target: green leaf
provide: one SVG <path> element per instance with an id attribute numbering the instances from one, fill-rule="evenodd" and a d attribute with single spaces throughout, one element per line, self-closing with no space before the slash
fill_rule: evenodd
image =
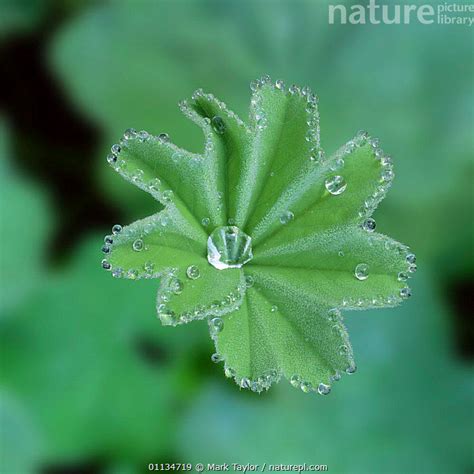
<path id="1" fill-rule="evenodd" d="M 414 256 L 407 247 L 374 231 L 376 225 L 371 215 L 390 187 L 394 175 L 391 158 L 382 151 L 377 140 L 362 131 L 327 159 L 320 146 L 318 99 L 309 89 L 293 86 L 287 90 L 282 81 L 273 82 L 266 76 L 250 85 L 253 91 L 249 127 L 213 95 L 197 90 L 190 103 L 182 101 L 181 110 L 202 128 L 205 137 L 204 152 L 200 155 L 191 154 L 170 143 L 167 135 L 152 136 L 146 132 L 126 131 L 119 145 L 114 145 L 108 160 L 124 178 L 146 191 L 166 207 L 163 211 L 127 227 L 105 246 L 105 268 L 132 278 L 160 278 L 157 302 L 158 313 L 163 324 L 174 325 L 208 317 L 210 332 L 216 346 L 215 360 L 225 360 L 225 373 L 241 386 L 260 392 L 284 376 L 305 392 L 329 393 L 331 384 L 345 371 L 354 373 L 355 364 L 340 310 L 395 306 L 412 294 L 405 282 L 416 269 Z"/>

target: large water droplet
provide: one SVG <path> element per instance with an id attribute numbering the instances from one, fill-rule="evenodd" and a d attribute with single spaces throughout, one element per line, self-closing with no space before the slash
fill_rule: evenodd
<path id="1" fill-rule="evenodd" d="M 220 134 L 224 134 L 226 130 L 226 126 L 222 118 L 221 117 L 216 115 L 212 118 L 211 123 L 213 129 L 216 133 Z"/>
<path id="2" fill-rule="evenodd" d="M 355 271 L 354 273 L 357 279 L 362 281 L 367 279 L 369 275 L 369 267 L 366 263 L 361 263 L 356 266 Z"/>
<path id="3" fill-rule="evenodd" d="M 406 261 L 411 264 L 415 264 L 416 262 L 416 258 L 415 254 L 411 253 L 406 256 Z"/>
<path id="4" fill-rule="evenodd" d="M 251 242 L 251 238 L 236 226 L 226 226 L 215 229 L 208 238 L 208 260 L 211 265 L 220 270 L 231 268 L 240 268 L 253 258 Z"/>
<path id="5" fill-rule="evenodd" d="M 186 271 L 186 274 L 189 279 L 195 280 L 199 278 L 200 276 L 200 272 L 199 268 L 195 265 L 192 265 L 188 267 Z"/>
<path id="6" fill-rule="evenodd" d="M 338 195 L 342 194 L 345 190 L 347 186 L 347 184 L 342 176 L 337 175 L 337 176 L 332 177 L 325 180 L 325 186 L 328 191 L 329 192 L 333 195 Z"/>

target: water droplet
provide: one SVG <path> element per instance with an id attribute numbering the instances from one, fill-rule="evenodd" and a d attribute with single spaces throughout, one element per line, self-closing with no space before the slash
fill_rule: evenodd
<path id="1" fill-rule="evenodd" d="M 186 271 L 186 274 L 189 279 L 195 280 L 199 278 L 200 276 L 200 272 L 199 268 L 195 265 L 192 265 L 188 267 Z"/>
<path id="2" fill-rule="evenodd" d="M 289 89 L 290 94 L 293 95 L 298 94 L 300 91 L 299 87 L 296 85 L 294 84 L 290 86 Z"/>
<path id="3" fill-rule="evenodd" d="M 340 356 L 341 355 L 347 355 L 349 353 L 349 349 L 348 346 L 344 345 L 341 345 L 339 349 Z"/>
<path id="4" fill-rule="evenodd" d="M 327 316 L 330 321 L 336 322 L 340 320 L 341 319 L 341 315 L 340 311 L 336 308 L 333 308 L 329 310 L 328 309 Z"/>
<path id="5" fill-rule="evenodd" d="M 416 262 L 416 258 L 415 254 L 411 253 L 406 256 L 406 261 L 410 264 L 415 264 Z"/>
<path id="6" fill-rule="evenodd" d="M 245 278 L 245 283 L 247 288 L 249 288 L 253 286 L 254 284 L 254 279 L 251 275 L 247 275 Z"/>
<path id="7" fill-rule="evenodd" d="M 294 215 L 291 211 L 287 210 L 281 215 L 279 219 L 282 224 L 286 224 L 290 222 L 294 217 Z"/>
<path id="8" fill-rule="evenodd" d="M 354 374 L 357 370 L 357 368 L 355 364 L 353 363 L 346 368 L 346 372 L 349 376 L 350 375 Z"/>
<path id="9" fill-rule="evenodd" d="M 161 197 L 163 202 L 167 203 L 171 202 L 172 197 L 173 195 L 173 191 L 171 190 L 164 190 Z"/>
<path id="10" fill-rule="evenodd" d="M 129 269 L 127 273 L 127 278 L 130 279 L 134 280 L 135 279 L 138 277 L 138 271 L 134 269 Z"/>
<path id="11" fill-rule="evenodd" d="M 115 278 L 121 278 L 123 276 L 123 272 L 124 272 L 122 268 L 118 267 L 112 270 L 112 276 Z"/>
<path id="12" fill-rule="evenodd" d="M 148 182 L 148 187 L 151 191 L 155 191 L 155 192 L 159 191 L 159 190 L 161 183 L 160 179 L 158 178 L 154 178 Z"/>
<path id="13" fill-rule="evenodd" d="M 400 281 L 404 282 L 408 280 L 408 276 L 407 273 L 403 272 L 399 272 L 398 275 L 398 281 Z"/>
<path id="14" fill-rule="evenodd" d="M 222 359 L 220 355 L 217 353 L 215 353 L 211 355 L 211 361 L 215 363 L 218 363 L 223 360 Z"/>
<path id="15" fill-rule="evenodd" d="M 224 372 L 226 377 L 230 378 L 235 376 L 236 373 L 235 370 L 229 367 L 225 367 Z"/>
<path id="16" fill-rule="evenodd" d="M 109 154 L 108 153 L 107 158 L 108 163 L 113 164 L 117 162 L 117 156 L 113 154 Z"/>
<path id="17" fill-rule="evenodd" d="M 244 377 L 244 378 L 241 379 L 240 384 L 239 384 L 241 388 L 247 389 L 250 388 L 251 384 L 251 383 L 249 379 Z"/>
<path id="18" fill-rule="evenodd" d="M 114 144 L 111 148 L 111 150 L 112 154 L 117 155 L 120 153 L 121 149 L 120 145 L 116 144 Z"/>
<path id="19" fill-rule="evenodd" d="M 112 232 L 114 235 L 119 234 L 122 230 L 122 226 L 118 224 L 117 224 L 112 227 Z"/>
<path id="20" fill-rule="evenodd" d="M 158 136 L 158 138 L 161 142 L 166 143 L 168 143 L 170 140 L 170 138 L 168 134 L 166 133 L 160 133 Z"/>
<path id="21" fill-rule="evenodd" d="M 369 232 L 373 232 L 374 231 L 376 227 L 376 223 L 374 219 L 372 218 L 367 218 L 363 223 L 362 228 L 363 226 L 363 229 Z"/>
<path id="22" fill-rule="evenodd" d="M 216 133 L 220 134 L 224 134 L 226 130 L 226 126 L 222 118 L 221 117 L 216 115 L 212 118 L 211 123 L 213 129 Z"/>
<path id="23" fill-rule="evenodd" d="M 409 272 L 411 273 L 415 273 L 417 270 L 417 265 L 415 264 L 411 264 L 408 269 Z"/>
<path id="24" fill-rule="evenodd" d="M 137 135 L 136 129 L 130 128 L 126 130 L 125 131 L 123 136 L 125 140 L 127 140 L 135 138 Z"/>
<path id="25" fill-rule="evenodd" d="M 346 182 L 342 176 L 333 176 L 335 177 L 327 178 L 325 181 L 325 186 L 329 193 L 333 195 L 338 195 L 342 194 L 345 190 L 347 186 Z"/>
<path id="26" fill-rule="evenodd" d="M 113 240 L 112 236 L 108 235 L 104 237 L 104 243 L 110 245 L 113 243 Z"/>
<path id="27" fill-rule="evenodd" d="M 304 393 L 308 393 L 312 391 L 313 389 L 312 384 L 309 382 L 304 381 L 300 383 L 300 388 Z"/>
<path id="28" fill-rule="evenodd" d="M 400 296 L 405 299 L 410 297 L 412 296 L 412 292 L 410 288 L 409 287 L 405 287 L 400 290 Z"/>
<path id="29" fill-rule="evenodd" d="M 103 259 L 101 263 L 102 267 L 103 268 L 107 270 L 110 270 L 111 268 L 111 264 L 105 259 Z"/>
<path id="30" fill-rule="evenodd" d="M 184 286 L 181 280 L 177 279 L 176 279 L 174 280 L 173 280 L 170 286 L 174 294 L 181 294 L 184 288 Z"/>
<path id="31" fill-rule="evenodd" d="M 301 383 L 301 377 L 297 375 L 293 375 L 290 379 L 290 382 L 293 387 L 299 387 Z"/>
<path id="32" fill-rule="evenodd" d="M 278 311 L 278 306 L 274 305 L 273 305 L 270 310 L 273 314 L 274 313 Z"/>
<path id="33" fill-rule="evenodd" d="M 393 170 L 389 168 L 382 171 L 381 176 L 381 180 L 385 182 L 388 182 L 392 180 L 394 176 Z"/>
<path id="34" fill-rule="evenodd" d="M 181 159 L 183 155 L 182 154 L 180 151 L 176 151 L 172 154 L 171 158 L 174 163 L 178 163 Z"/>
<path id="35" fill-rule="evenodd" d="M 165 311 L 159 313 L 159 317 L 163 325 L 168 326 L 177 324 L 176 323 L 176 316 L 174 312 L 169 310 L 165 310 Z"/>
<path id="36" fill-rule="evenodd" d="M 133 250 L 139 252 L 143 250 L 144 248 L 144 243 L 142 239 L 137 239 L 133 242 L 132 246 Z"/>
<path id="37" fill-rule="evenodd" d="M 101 249 L 104 254 L 106 254 L 110 253 L 110 249 L 111 250 L 109 246 L 107 245 L 102 246 L 102 249 Z"/>
<path id="38" fill-rule="evenodd" d="M 330 393 L 331 389 L 331 387 L 330 386 L 323 383 L 320 383 L 317 390 L 320 395 L 326 395 Z"/>
<path id="39" fill-rule="evenodd" d="M 332 171 L 336 171 L 344 167 L 344 159 L 342 158 L 338 158 L 332 162 L 330 166 L 330 170 Z"/>
<path id="40" fill-rule="evenodd" d="M 143 142 L 147 141 L 149 137 L 149 133 L 143 130 L 138 133 L 138 135 L 139 139 Z"/>
<path id="41" fill-rule="evenodd" d="M 208 260 L 211 265 L 220 270 L 231 268 L 240 268 L 253 258 L 251 238 L 236 226 L 226 226 L 215 229 L 209 236 L 207 245 L 208 251 Z"/>
<path id="42" fill-rule="evenodd" d="M 357 279 L 362 281 L 367 279 L 369 275 L 369 267 L 366 263 L 361 263 L 356 266 L 354 274 Z"/>
<path id="43" fill-rule="evenodd" d="M 210 325 L 211 329 L 214 333 L 218 333 L 222 331 L 224 326 L 224 324 L 223 320 L 219 317 L 215 317 L 210 320 Z"/>
<path id="44" fill-rule="evenodd" d="M 153 273 L 155 266 L 153 262 L 149 261 L 146 261 L 144 265 L 144 269 L 146 273 L 151 274 Z"/>
<path id="45" fill-rule="evenodd" d="M 229 226 L 230 225 L 231 226 L 235 224 L 235 219 L 231 218 L 229 218 L 227 222 Z"/>
<path id="46" fill-rule="evenodd" d="M 210 223 L 210 219 L 206 217 L 205 217 L 201 220 L 201 224 L 205 227 L 207 227 Z"/>
<path id="47" fill-rule="evenodd" d="M 285 90 L 285 86 L 284 81 L 280 80 L 276 80 L 275 85 L 276 88 L 283 91 Z"/>
<path id="48" fill-rule="evenodd" d="M 338 253 L 338 256 L 343 257 L 344 257 L 345 254 L 344 253 L 341 249 Z"/>

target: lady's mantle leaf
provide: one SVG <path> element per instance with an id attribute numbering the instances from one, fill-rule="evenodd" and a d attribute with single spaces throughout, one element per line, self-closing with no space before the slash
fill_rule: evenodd
<path id="1" fill-rule="evenodd" d="M 164 325 L 173 325 L 207 317 L 217 351 L 212 360 L 224 360 L 226 375 L 233 377 L 240 386 L 261 392 L 283 375 L 305 392 L 329 393 L 331 384 L 343 372 L 354 373 L 355 365 L 340 310 L 394 306 L 412 294 L 405 281 L 416 270 L 415 257 L 406 246 L 375 232 L 375 222 L 370 216 L 384 196 L 393 178 L 391 159 L 378 147 L 378 141 L 361 132 L 327 160 L 320 145 L 318 99 L 310 90 L 292 86 L 287 91 L 281 80 L 274 84 L 266 77 L 254 83 L 249 127 L 213 95 L 196 90 L 191 103 L 181 102 L 182 111 L 202 128 L 205 138 L 203 155 L 191 154 L 170 144 L 166 133 L 154 138 L 145 132 L 127 131 L 120 145 L 113 145 L 109 161 L 125 178 L 150 193 L 166 207 L 163 211 L 129 226 L 104 247 L 109 256 L 103 263 L 104 267 L 132 278 L 161 277 L 156 309 Z"/>

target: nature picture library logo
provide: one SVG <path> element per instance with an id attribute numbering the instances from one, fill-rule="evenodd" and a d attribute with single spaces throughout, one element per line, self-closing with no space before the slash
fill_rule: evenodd
<path id="1" fill-rule="evenodd" d="M 356 4 L 348 6 L 341 4 L 330 4 L 328 7 L 328 18 L 329 24 L 371 24 L 375 25 L 380 24 L 401 24 L 420 23 L 426 25 L 434 24 L 451 25 L 462 25 L 471 27 L 474 22 L 474 2 L 464 3 L 456 3 L 442 2 L 435 4 L 410 4 L 409 2 L 393 3 L 388 4 L 376 3 L 376 0 L 369 0 L 367 4 Z"/>

